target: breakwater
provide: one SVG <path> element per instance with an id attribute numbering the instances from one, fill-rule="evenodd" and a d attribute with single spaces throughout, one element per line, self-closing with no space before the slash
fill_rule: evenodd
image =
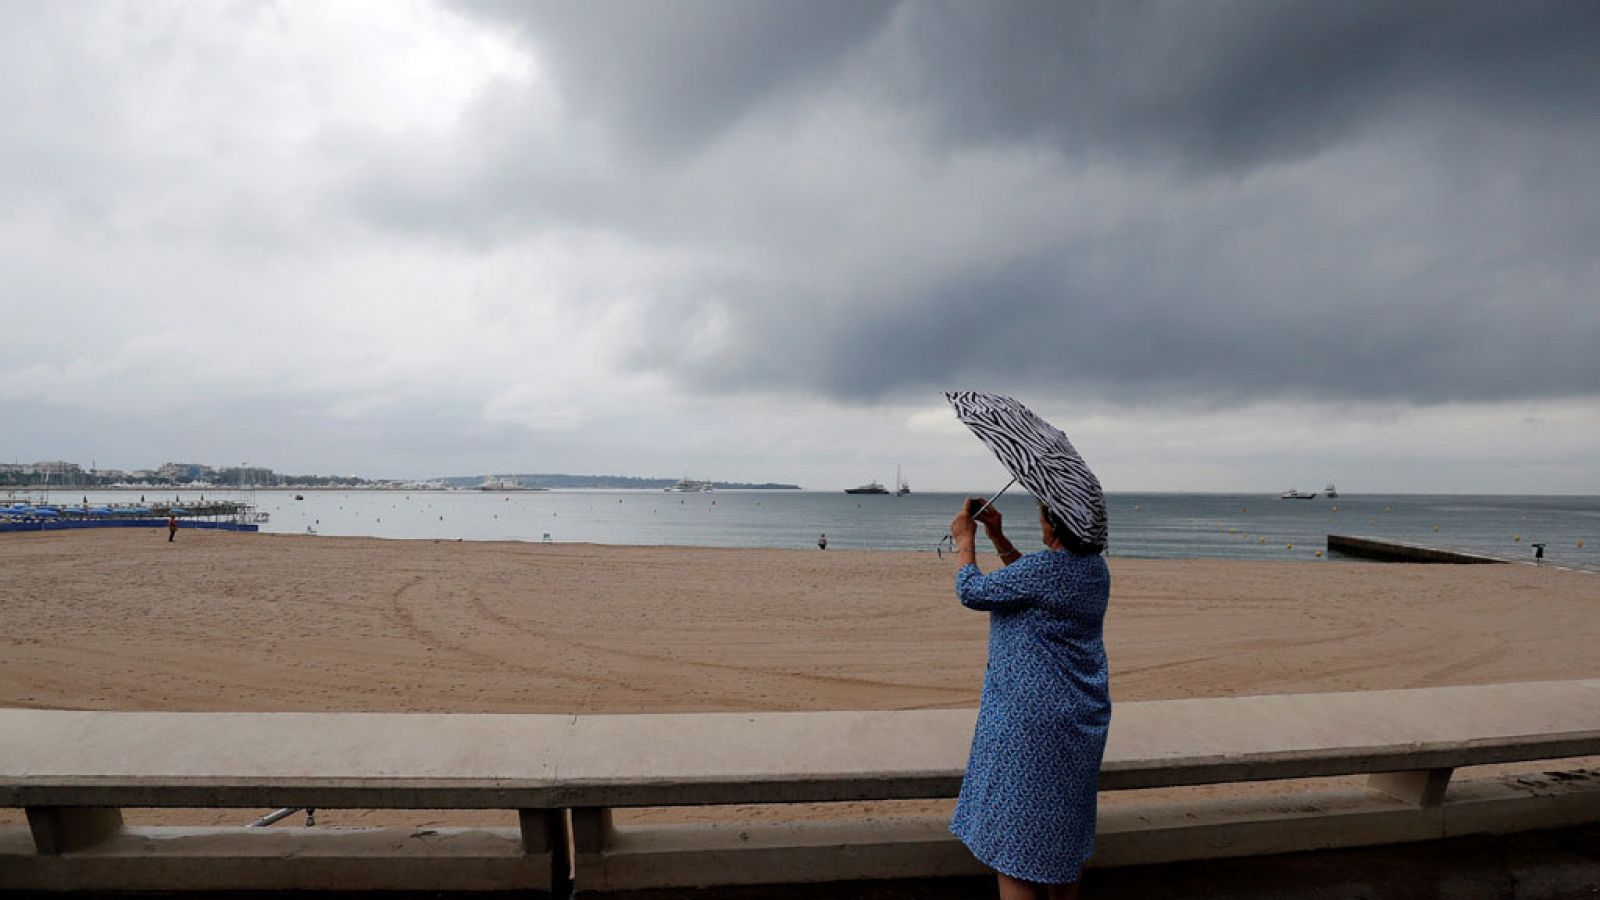
<path id="1" fill-rule="evenodd" d="M 1510 561 L 1494 557 L 1380 539 L 1331 534 L 1327 536 L 1328 552 L 1353 557 L 1384 561 L 1443 564 L 1502 564 Z"/>

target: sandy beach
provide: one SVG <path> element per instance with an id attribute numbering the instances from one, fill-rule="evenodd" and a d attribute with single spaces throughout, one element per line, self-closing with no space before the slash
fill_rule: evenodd
<path id="1" fill-rule="evenodd" d="M 897 709 L 976 706 L 985 662 L 986 616 L 961 609 L 952 595 L 953 562 L 925 553 L 798 551 L 393 540 L 187 531 L 169 545 L 163 530 L 107 530 L 0 535 L 0 706 L 124 710 L 580 712 Z M 1115 700 L 1407 687 L 1600 676 L 1600 577 L 1528 566 L 1453 566 L 1112 559 L 1113 591 L 1106 636 Z"/>
<path id="2" fill-rule="evenodd" d="M 892 709 L 975 706 L 985 659 L 986 616 L 961 609 L 952 596 L 952 563 L 927 553 L 839 552 L 388 540 L 188 531 L 171 544 L 155 529 L 5 535 L 0 547 L 0 705 L 29 707 L 137 710 L 306 710 L 563 712 Z M 1600 577 L 1524 566 L 1447 566 L 1111 559 L 1114 584 L 1106 634 L 1116 700 L 1460 684 L 1600 676 Z"/>

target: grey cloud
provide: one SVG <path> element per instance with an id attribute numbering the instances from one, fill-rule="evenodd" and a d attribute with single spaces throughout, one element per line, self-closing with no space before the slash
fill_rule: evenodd
<path id="1" fill-rule="evenodd" d="M 491 222 L 489 241 L 540 228 L 600 229 L 727 263 L 657 285 L 639 326 L 635 366 L 662 370 L 701 390 L 791 389 L 859 401 L 954 384 L 1087 386 L 1124 398 L 1304 396 L 1440 401 L 1600 394 L 1592 248 L 1600 238 L 1600 184 L 1592 165 L 1600 141 L 1600 8 L 1589 4 L 1415 3 L 845 4 L 850 16 L 787 4 L 468 6 L 484 20 L 519 31 L 547 64 L 574 117 L 573 146 L 557 150 L 516 115 L 516 96 L 487 97 L 467 134 L 423 168 L 405 157 L 352 195 L 372 221 L 453 236 Z M 1095 174 L 1131 207 L 1099 233 L 1035 214 L 1028 196 L 976 196 L 951 161 L 989 154 L 997 167 L 1041 158 L 1063 178 L 1059 203 L 1100 203 Z M 787 183 L 776 143 L 798 126 L 826 135 L 827 183 Z M 918 234 L 965 217 L 985 245 L 918 249 Z M 900 154 L 897 180 L 869 166 L 886 152 Z M 859 206 L 905 209 L 858 224 Z M 709 322 L 718 325 L 716 341 L 692 340 Z"/>
<path id="2" fill-rule="evenodd" d="M 626 3 L 525 3 L 483 1 L 459 7 L 522 34 L 542 55 L 578 115 L 600 117 L 634 150 L 698 148 L 754 108 L 832 87 L 923 113 L 942 141 L 1046 140 L 1070 154 L 1097 153 L 1121 159 L 1158 157 L 1184 165 L 1243 165 L 1304 155 L 1394 116 L 1434 116 L 1453 109 L 1535 123 L 1595 112 L 1600 103 L 1600 7 L 1586 3 L 1431 0 L 1326 2 L 1315 0 L 1124 0 L 1068 3 L 1040 0 L 987 4 L 951 2 L 835 2 L 798 4 L 705 0 L 652 7 Z"/>
<path id="3" fill-rule="evenodd" d="M 578 116 L 600 116 L 622 132 L 630 148 L 646 144 L 672 152 L 700 147 L 759 104 L 770 104 L 790 90 L 828 77 L 846 54 L 879 29 L 890 5 L 866 0 L 817 0 L 805 3 L 752 3 L 741 0 L 690 0 L 654 7 L 630 3 L 552 2 L 524 3 L 513 0 L 483 0 L 461 4 L 460 8 L 521 32 L 538 50 L 543 63 L 553 68 L 562 92 Z"/>
<path id="4" fill-rule="evenodd" d="M 1592 4 L 1358 0 L 1354 2 L 1190 2 L 1186 0 L 1065 4 L 1030 0 L 993 8 L 965 4 L 909 3 L 900 8 L 895 30 L 884 40 L 891 93 L 926 110 L 945 139 L 984 141 L 1011 139 L 1045 140 L 1069 153 L 1093 153 L 1120 159 L 1154 159 L 1188 168 L 1226 168 L 1301 157 L 1347 137 L 1390 125 L 1395 117 L 1435 118 L 1453 110 L 1532 124 L 1600 111 L 1600 58 L 1592 50 L 1600 36 L 1600 8 Z"/>

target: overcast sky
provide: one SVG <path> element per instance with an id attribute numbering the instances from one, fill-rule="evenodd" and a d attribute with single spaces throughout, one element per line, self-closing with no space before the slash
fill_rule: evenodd
<path id="1" fill-rule="evenodd" d="M 1600 493 L 1600 3 L 1476 2 L 787 2 L 37 2 L 0 1 L 0 456 L 133 468 L 180 460 L 385 478 L 539 470 L 796 482 L 820 490 L 891 478 L 898 462 L 916 489 L 971 489 L 1004 480 L 997 462 L 951 418 L 940 391 L 968 387 L 1012 394 L 1068 431 L 1109 490 L 1279 490 L 1337 482 L 1343 491 Z"/>

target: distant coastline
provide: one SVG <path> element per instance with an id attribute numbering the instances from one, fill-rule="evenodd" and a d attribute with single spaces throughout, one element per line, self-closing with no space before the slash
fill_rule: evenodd
<path id="1" fill-rule="evenodd" d="M 665 489 L 679 482 L 680 478 L 653 478 L 611 475 L 572 475 L 560 473 L 506 473 L 493 476 L 532 488 L 651 489 Z M 752 483 L 708 480 L 715 490 L 800 490 L 799 485 L 773 482 Z M 474 487 L 482 482 L 484 476 L 451 476 L 429 480 L 440 483 L 447 487 Z"/>
<path id="2" fill-rule="evenodd" d="M 287 475 L 262 466 L 215 467 L 199 463 L 168 462 L 156 468 L 131 470 L 84 468 L 78 463 L 62 460 L 46 460 L 28 464 L 0 462 L 0 489 L 14 493 L 60 490 L 143 490 L 158 489 L 203 490 L 275 489 L 286 490 L 396 490 L 415 491 L 481 487 L 487 482 L 503 482 L 515 487 L 545 489 L 668 489 L 682 479 L 612 475 L 573 475 L 562 473 L 501 473 L 409 479 L 373 479 L 349 475 Z M 801 490 L 799 485 L 775 482 L 742 482 L 701 479 L 717 490 Z"/>

